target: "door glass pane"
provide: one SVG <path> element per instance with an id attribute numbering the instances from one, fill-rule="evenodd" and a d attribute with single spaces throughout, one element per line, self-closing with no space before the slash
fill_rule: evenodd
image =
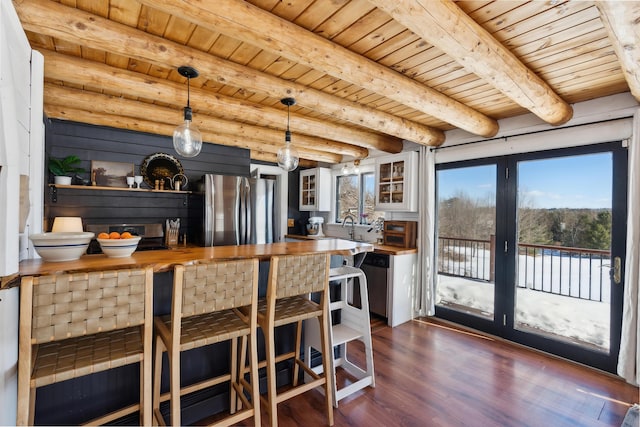
<path id="1" fill-rule="evenodd" d="M 484 318 L 494 319 L 494 273 L 496 198 L 496 165 L 484 165 L 437 171 L 438 210 L 437 214 L 438 228 L 438 275 L 436 304 L 448 308 Z"/>
<path id="2" fill-rule="evenodd" d="M 592 154 L 518 162 L 517 219 L 518 246 L 516 268 L 515 328 L 521 330 L 601 350 L 609 350 L 610 320 L 610 281 L 609 277 L 612 209 L 612 154 L 608 152 Z"/>

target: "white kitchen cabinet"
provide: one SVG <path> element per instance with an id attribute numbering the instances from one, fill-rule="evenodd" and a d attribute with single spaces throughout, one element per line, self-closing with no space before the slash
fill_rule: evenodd
<path id="1" fill-rule="evenodd" d="M 327 168 L 315 168 L 300 171 L 300 192 L 299 211 L 330 211 L 331 207 L 331 171 Z"/>
<path id="2" fill-rule="evenodd" d="M 376 210 L 381 211 L 417 211 L 417 174 L 418 152 L 404 152 L 395 155 L 385 156 L 376 159 L 375 177 L 376 193 Z"/>

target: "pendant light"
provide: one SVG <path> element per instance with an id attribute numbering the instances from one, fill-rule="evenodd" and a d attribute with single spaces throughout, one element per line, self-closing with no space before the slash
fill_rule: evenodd
<path id="1" fill-rule="evenodd" d="M 299 156 L 297 150 L 291 146 L 291 133 L 289 129 L 290 117 L 290 106 L 295 104 L 295 98 L 282 98 L 281 103 L 287 106 L 287 128 L 285 134 L 285 145 L 278 150 L 277 154 L 278 166 L 287 171 L 292 171 L 297 168 L 299 161 Z"/>
<path id="2" fill-rule="evenodd" d="M 195 157 L 200 153 L 202 146 L 202 136 L 197 127 L 192 124 L 192 111 L 190 107 L 190 79 L 199 76 L 198 70 L 188 66 L 180 66 L 177 70 L 181 75 L 187 78 L 188 84 L 188 92 L 187 105 L 184 109 L 184 123 L 176 127 L 173 134 L 173 143 L 175 151 L 182 157 Z"/>

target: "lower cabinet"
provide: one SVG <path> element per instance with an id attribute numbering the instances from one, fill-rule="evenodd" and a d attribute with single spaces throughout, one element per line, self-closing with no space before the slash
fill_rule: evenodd
<path id="1" fill-rule="evenodd" d="M 417 278 L 417 254 L 387 255 L 389 254 L 368 253 L 361 267 L 367 278 L 370 312 L 376 315 L 385 317 L 389 326 L 394 327 L 412 319 L 413 315 L 413 307 L 412 303 L 414 288 Z"/>

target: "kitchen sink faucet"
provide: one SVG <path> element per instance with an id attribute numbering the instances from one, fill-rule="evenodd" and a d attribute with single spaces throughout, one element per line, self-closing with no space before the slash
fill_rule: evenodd
<path id="1" fill-rule="evenodd" d="M 351 228 L 349 232 L 349 236 L 350 240 L 354 240 L 355 238 L 355 217 L 351 214 L 349 213 L 344 216 L 342 223 L 342 227 L 344 228 L 347 222 L 347 220 L 351 220 Z"/>

